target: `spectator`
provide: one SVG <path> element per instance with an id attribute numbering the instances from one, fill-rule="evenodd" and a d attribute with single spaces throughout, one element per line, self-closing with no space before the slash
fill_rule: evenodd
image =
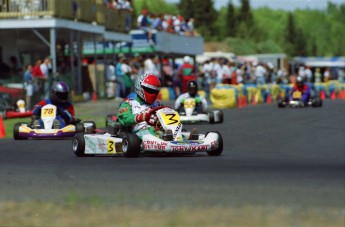
<path id="1" fill-rule="evenodd" d="M 116 81 L 116 100 L 121 100 L 126 96 L 124 96 L 126 91 L 124 77 L 123 73 L 121 69 L 123 62 L 124 57 L 123 56 L 119 56 L 118 59 L 118 61 L 115 67 Z"/>
<path id="2" fill-rule="evenodd" d="M 34 79 L 32 73 L 32 66 L 33 65 L 30 64 L 26 65 L 25 70 L 23 81 L 24 81 L 24 88 L 26 92 L 26 109 L 31 109 L 31 104 L 32 98 L 34 91 Z"/>
<path id="3" fill-rule="evenodd" d="M 263 85 L 267 82 L 265 80 L 267 73 L 266 69 L 263 67 L 261 63 L 258 63 L 255 68 L 255 78 L 257 85 Z"/>
<path id="4" fill-rule="evenodd" d="M 224 58 L 222 64 L 221 68 L 222 66 L 222 70 L 223 78 L 222 83 L 227 84 L 231 84 L 231 77 L 230 77 L 232 72 L 232 68 L 229 67 L 232 67 L 230 61 L 226 61 Z"/>
<path id="5" fill-rule="evenodd" d="M 132 83 L 131 78 L 132 68 L 130 67 L 128 58 L 123 58 L 122 65 L 121 64 L 121 69 L 124 80 L 125 92 L 124 97 L 127 97 L 131 91 Z"/>
<path id="6" fill-rule="evenodd" d="M 179 75 L 181 79 L 182 85 L 181 91 L 184 93 L 187 91 L 187 85 L 189 81 L 193 80 L 197 80 L 197 78 L 195 74 L 194 66 L 195 65 L 191 64 L 191 59 L 189 56 L 185 56 L 183 59 L 183 63 L 179 71 Z"/>
<path id="7" fill-rule="evenodd" d="M 159 78 L 159 72 L 155 64 L 156 63 L 156 59 L 155 55 L 151 54 L 144 62 L 144 73 L 147 74 L 154 74 L 158 76 Z"/>
<path id="8" fill-rule="evenodd" d="M 116 91 L 116 79 L 115 70 L 115 66 L 113 61 L 112 61 L 110 62 L 109 63 L 106 71 L 106 75 L 107 91 L 107 98 L 111 98 L 115 97 Z"/>
<path id="9" fill-rule="evenodd" d="M 326 70 L 324 72 L 323 77 L 324 75 L 324 80 L 322 81 L 327 82 L 330 80 L 331 76 L 331 69 L 330 68 L 326 68 Z"/>
<path id="10" fill-rule="evenodd" d="M 166 59 L 163 59 L 163 65 L 162 69 L 163 73 L 163 77 L 165 80 L 165 85 L 169 87 L 173 87 L 173 69 L 170 64 L 168 58 L 164 58 Z"/>
<path id="11" fill-rule="evenodd" d="M 37 96 L 38 96 L 36 101 L 38 101 L 38 99 L 43 99 L 44 93 L 44 84 L 47 79 L 46 77 L 41 70 L 40 66 L 42 63 L 43 62 L 39 59 L 38 59 L 33 67 L 32 72 L 33 76 L 35 80 L 36 85 L 34 86 L 37 86 Z"/>
<path id="12" fill-rule="evenodd" d="M 148 10 L 143 8 L 142 13 L 138 18 L 137 23 L 138 21 L 138 28 L 143 30 L 147 33 L 149 42 L 152 44 L 154 44 L 153 40 L 152 39 L 151 22 L 149 17 L 148 16 Z"/>
<path id="13" fill-rule="evenodd" d="M 179 68 L 178 64 L 174 63 L 173 66 L 173 84 L 176 96 L 179 96 L 181 93 L 181 81 L 179 75 Z"/>
<path id="14" fill-rule="evenodd" d="M 339 68 L 338 73 L 338 78 L 339 82 L 345 82 L 345 72 L 344 68 Z"/>
<path id="15" fill-rule="evenodd" d="M 164 29 L 163 26 L 164 15 L 163 14 L 159 14 L 153 21 L 152 28 L 158 30 L 158 31 L 162 31 Z"/>
<path id="16" fill-rule="evenodd" d="M 126 26 L 125 24 L 126 31 L 130 31 L 131 28 L 132 16 L 131 14 L 133 11 L 132 1 L 130 0 L 125 0 L 122 5 L 122 10 L 126 10 L 124 11 L 130 12 L 125 16 Z"/>
<path id="17" fill-rule="evenodd" d="M 277 84 L 284 84 L 288 83 L 287 78 L 287 73 L 284 67 L 280 68 L 279 66 L 277 73 L 277 78 L 276 80 Z"/>
<path id="18" fill-rule="evenodd" d="M 46 79 L 44 82 L 43 87 L 44 85 L 44 94 L 45 98 L 48 98 L 49 96 L 49 88 L 51 87 L 50 85 L 50 81 L 52 81 L 49 75 L 49 71 L 50 71 L 52 67 L 51 66 L 51 61 L 49 57 L 46 57 L 43 62 L 40 66 L 41 72 L 42 72 Z"/>
<path id="19" fill-rule="evenodd" d="M 315 69 L 314 78 L 314 82 L 317 83 L 318 83 L 322 82 L 322 75 L 320 69 L 321 68 L 317 68 Z"/>
<path id="20" fill-rule="evenodd" d="M 306 68 L 304 72 L 305 78 L 305 79 L 307 82 L 311 82 L 312 80 L 312 76 L 313 74 L 310 68 L 310 66 L 306 66 Z"/>

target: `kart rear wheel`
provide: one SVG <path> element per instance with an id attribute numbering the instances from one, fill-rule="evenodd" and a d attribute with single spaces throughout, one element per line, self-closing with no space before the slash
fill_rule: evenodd
<path id="1" fill-rule="evenodd" d="M 216 123 L 223 123 L 223 117 L 224 115 L 222 110 L 218 110 L 218 122 Z"/>
<path id="2" fill-rule="evenodd" d="M 280 108 L 284 108 L 286 106 L 286 102 L 282 100 L 279 100 L 278 103 L 278 107 Z"/>
<path id="3" fill-rule="evenodd" d="M 222 137 L 220 133 L 216 131 L 212 132 L 218 134 L 218 148 L 214 149 L 215 150 L 207 151 L 207 152 L 209 156 L 218 156 L 222 153 L 223 149 L 223 141 Z M 206 138 L 208 134 L 209 133 L 211 132 L 207 132 L 205 136 Z"/>
<path id="4" fill-rule="evenodd" d="M 26 137 L 19 136 L 19 127 L 24 124 L 28 125 L 26 124 L 28 123 L 22 122 L 18 122 L 20 123 L 16 123 L 13 128 L 13 138 L 16 140 L 25 140 L 28 138 Z"/>
<path id="5" fill-rule="evenodd" d="M 84 133 L 77 133 L 72 140 L 72 149 L 74 153 L 76 156 L 81 157 L 86 156 L 85 153 L 85 142 Z"/>
<path id="6" fill-rule="evenodd" d="M 94 121 L 84 121 L 83 123 L 84 129 L 85 132 L 90 133 L 91 133 L 96 130 L 96 125 Z M 85 124 L 89 124 L 93 125 L 91 127 L 87 127 L 87 129 L 84 125 Z"/>
<path id="7" fill-rule="evenodd" d="M 211 124 L 215 123 L 215 118 L 214 120 L 215 116 L 214 118 L 214 111 L 213 113 L 212 111 L 208 113 L 209 119 L 209 123 L 211 123 Z"/>
<path id="8" fill-rule="evenodd" d="M 131 158 L 138 157 L 140 154 L 141 141 L 137 135 L 136 134 L 126 133 L 122 141 L 122 149 L 124 157 Z"/>

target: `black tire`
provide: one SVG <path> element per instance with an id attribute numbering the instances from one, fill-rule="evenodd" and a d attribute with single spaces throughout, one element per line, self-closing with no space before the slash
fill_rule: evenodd
<path id="1" fill-rule="evenodd" d="M 87 132 L 94 132 L 92 131 L 96 130 L 96 125 L 94 121 L 85 121 L 82 123 L 92 124 L 90 131 Z M 83 125 L 84 126 L 84 130 L 85 130 L 85 126 Z"/>
<path id="2" fill-rule="evenodd" d="M 286 107 L 286 102 L 282 100 L 278 100 L 278 106 L 279 108 L 283 108 Z"/>
<path id="3" fill-rule="evenodd" d="M 24 122 L 18 122 L 20 123 L 16 123 L 13 128 L 13 138 L 16 140 L 26 140 L 29 138 L 25 137 L 19 136 L 19 127 L 23 124 L 28 124 Z"/>
<path id="4" fill-rule="evenodd" d="M 218 156 L 222 153 L 223 149 L 223 141 L 222 137 L 220 133 L 216 131 L 213 131 L 213 133 L 217 133 L 218 135 L 218 141 L 219 147 L 216 149 L 209 151 L 207 151 L 208 155 L 211 156 Z M 205 136 L 206 137 L 210 132 L 207 132 Z"/>
<path id="5" fill-rule="evenodd" d="M 214 124 L 215 123 L 214 114 L 212 111 L 208 113 L 209 119 L 209 123 Z"/>
<path id="6" fill-rule="evenodd" d="M 72 142 L 72 149 L 74 153 L 76 156 L 81 157 L 86 156 L 85 153 L 85 142 L 84 133 L 78 133 L 73 137 Z"/>
<path id="7" fill-rule="evenodd" d="M 85 132 L 85 128 L 83 123 L 77 123 L 76 126 L 76 131 L 77 133 L 81 133 Z"/>
<path id="8" fill-rule="evenodd" d="M 312 107 L 322 107 L 322 103 L 323 104 L 321 99 L 316 99 L 312 101 Z"/>
<path id="9" fill-rule="evenodd" d="M 122 141 L 122 149 L 124 157 L 130 158 L 134 158 L 139 156 L 140 154 L 141 141 L 137 135 L 136 134 L 126 133 Z"/>
<path id="10" fill-rule="evenodd" d="M 223 111 L 222 110 L 218 110 L 219 112 L 219 122 L 217 123 L 223 123 L 224 117 Z"/>

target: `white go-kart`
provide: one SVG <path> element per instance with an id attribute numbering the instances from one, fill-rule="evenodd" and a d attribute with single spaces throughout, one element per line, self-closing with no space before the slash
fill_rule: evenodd
<path id="1" fill-rule="evenodd" d="M 205 134 L 199 134 L 193 130 L 190 132 L 183 130 L 183 126 L 178 113 L 169 107 L 162 106 L 151 110 L 149 113 L 157 116 L 157 122 L 151 125 L 156 131 L 156 135 L 148 134 L 144 134 L 141 139 L 134 133 L 129 128 L 123 127 L 117 122 L 108 123 L 107 132 L 88 133 L 77 133 L 72 141 L 72 149 L 76 156 L 109 155 L 113 156 L 117 155 L 122 155 L 126 157 L 138 157 L 141 153 L 145 153 L 192 154 L 199 152 L 205 152 L 211 156 L 217 156 L 221 154 L 223 149 L 223 141 L 220 132 L 209 132 Z M 147 123 L 150 124 L 149 119 L 145 119 Z"/>
<path id="2" fill-rule="evenodd" d="M 78 132 L 90 132 L 96 129 L 96 124 L 92 121 L 86 121 L 82 123 L 79 123 L 80 120 L 75 122 L 75 124 L 71 124 L 64 126 L 66 127 L 61 127 L 60 123 L 57 119 L 58 114 L 56 105 L 48 104 L 43 106 L 41 110 L 41 114 L 40 118 L 44 124 L 42 128 L 40 124 L 36 124 L 40 121 L 34 121 L 32 125 L 24 122 L 20 122 L 15 124 L 13 130 L 13 136 L 15 140 L 22 140 L 30 138 L 59 138 L 72 137 Z"/>
<path id="3" fill-rule="evenodd" d="M 223 112 L 220 110 L 212 110 L 207 113 L 198 113 L 196 110 L 196 102 L 194 98 L 187 98 L 184 102 L 183 109 L 184 110 L 180 111 L 180 116 L 181 122 L 186 123 L 208 122 L 212 124 L 215 123 L 222 123 L 223 121 Z"/>

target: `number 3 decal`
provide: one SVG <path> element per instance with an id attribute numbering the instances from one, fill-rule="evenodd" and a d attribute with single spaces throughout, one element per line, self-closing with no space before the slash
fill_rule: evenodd
<path id="1" fill-rule="evenodd" d="M 177 124 L 180 120 L 178 116 L 179 115 L 173 114 L 165 114 L 164 118 L 164 122 L 165 121 L 167 125 L 172 125 Z"/>
<path id="2" fill-rule="evenodd" d="M 114 144 L 115 143 L 111 140 L 108 140 L 107 146 L 108 144 L 107 148 L 109 149 L 107 149 L 108 153 L 115 153 Z"/>

